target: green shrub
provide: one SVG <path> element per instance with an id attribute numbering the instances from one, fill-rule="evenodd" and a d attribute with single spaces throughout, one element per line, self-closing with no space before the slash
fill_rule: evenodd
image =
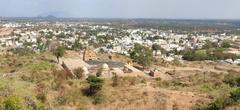
<path id="1" fill-rule="evenodd" d="M 225 83 L 230 85 L 231 86 L 240 86 L 240 76 L 236 74 L 232 73 L 229 74 L 224 77 L 224 81 Z"/>
<path id="2" fill-rule="evenodd" d="M 87 80 L 87 81 L 89 85 L 87 92 L 88 95 L 93 96 L 100 92 L 102 88 L 103 84 L 103 80 L 95 76 L 92 76 L 92 75 L 88 77 Z"/>
<path id="3" fill-rule="evenodd" d="M 100 94 L 93 97 L 94 101 L 93 99 L 93 104 L 99 104 L 103 102 L 104 100 L 104 96 Z"/>
<path id="4" fill-rule="evenodd" d="M 26 65 L 26 68 L 32 71 L 37 71 L 48 70 L 54 67 L 54 65 L 48 62 L 44 61 L 43 61 L 39 63 L 31 63 Z"/>
<path id="5" fill-rule="evenodd" d="M 32 82 L 34 82 L 34 78 L 31 77 L 26 75 L 22 75 L 21 78 L 23 81 Z"/>
<path id="6" fill-rule="evenodd" d="M 224 48 L 217 48 L 215 49 L 204 49 L 200 50 L 186 49 L 181 52 L 181 54 L 184 56 L 182 57 L 184 60 L 195 61 L 210 60 L 218 60 L 233 59 L 237 59 L 237 55 L 236 55 L 229 53 L 224 53 Z"/>
<path id="7" fill-rule="evenodd" d="M 230 98 L 234 100 L 235 102 L 240 100 L 240 88 L 235 89 L 237 90 L 231 92 L 230 94 Z"/>
<path id="8" fill-rule="evenodd" d="M 13 53 L 17 55 L 22 56 L 30 55 L 35 53 L 32 49 L 28 48 L 24 47 L 26 48 L 17 48 L 12 50 Z"/>
<path id="9" fill-rule="evenodd" d="M 230 93 L 230 97 L 229 95 L 225 95 L 218 98 L 213 102 L 211 103 L 206 107 L 200 107 L 195 110 L 222 110 L 229 106 L 236 104 L 236 101 L 237 103 L 240 99 L 240 88 L 239 88 L 231 92 Z"/>
<path id="10" fill-rule="evenodd" d="M 158 77 L 154 79 L 156 80 L 154 81 L 161 81 L 163 80 L 159 77 Z"/>
<path id="11" fill-rule="evenodd" d="M 89 86 L 86 90 L 85 93 L 86 95 L 91 96 L 92 99 L 93 97 L 93 104 L 100 104 L 104 99 L 104 97 L 101 93 L 102 88 L 104 81 L 101 79 L 95 76 L 91 76 L 93 75 L 89 76 L 87 79 L 87 83 L 88 81 Z"/>
<path id="12" fill-rule="evenodd" d="M 195 51 L 193 60 L 195 60 L 199 61 L 208 59 L 208 56 L 206 50 L 199 50 Z"/>
<path id="13" fill-rule="evenodd" d="M 156 81 L 156 86 L 159 87 L 167 88 L 167 87 L 171 86 L 170 82 L 168 81 Z"/>
<path id="14" fill-rule="evenodd" d="M 23 110 L 23 105 L 21 101 L 18 97 L 14 96 L 10 96 L 9 98 L 8 96 L 6 100 L 5 98 L 5 101 L 3 103 L 4 110 Z"/>
<path id="15" fill-rule="evenodd" d="M 227 40 L 225 40 L 221 43 L 221 47 L 224 48 L 230 48 L 231 46 L 231 42 Z"/>
<path id="16" fill-rule="evenodd" d="M 76 110 L 86 110 L 85 107 L 81 106 L 78 106 Z"/>
<path id="17" fill-rule="evenodd" d="M 220 102 L 215 102 L 211 104 L 206 110 L 222 110 L 221 107 L 222 106 Z"/>
<path id="18" fill-rule="evenodd" d="M 220 99 L 218 99 L 216 100 L 208 105 L 209 106 L 195 106 L 194 105 L 193 110 L 220 110 L 224 109 L 224 100 Z"/>
<path id="19" fill-rule="evenodd" d="M 81 68 L 77 68 L 75 69 L 74 69 L 73 73 L 75 74 L 78 79 L 80 79 L 84 77 L 84 70 Z"/>
<path id="20" fill-rule="evenodd" d="M 67 102 L 69 98 L 67 95 L 61 95 L 63 96 L 58 96 L 56 99 L 57 103 L 60 105 L 65 105 Z"/>

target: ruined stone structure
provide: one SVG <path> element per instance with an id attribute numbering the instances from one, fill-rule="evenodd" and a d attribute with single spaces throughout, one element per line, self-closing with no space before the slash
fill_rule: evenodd
<path id="1" fill-rule="evenodd" d="M 123 72 L 126 73 L 130 73 L 134 72 L 125 65 L 123 69 Z"/>
<path id="2" fill-rule="evenodd" d="M 92 50 L 88 48 L 85 48 L 83 55 L 83 61 L 96 60 L 97 60 L 97 56 L 95 52 Z"/>
<path id="3" fill-rule="evenodd" d="M 104 63 L 101 68 L 101 73 L 102 77 L 112 77 L 112 74 L 110 73 L 110 69 L 108 65 L 105 63 Z"/>
<path id="4" fill-rule="evenodd" d="M 84 77 L 85 76 L 86 76 L 89 74 L 88 69 L 90 66 L 91 65 L 89 65 L 83 61 L 81 60 L 83 59 L 77 58 L 62 58 L 61 60 L 62 64 L 60 65 L 65 71 L 67 76 L 71 78 L 77 78 L 74 72 L 74 70 L 78 68 L 82 68 L 83 70 Z"/>
<path id="5" fill-rule="evenodd" d="M 158 72 L 158 70 L 154 69 L 156 70 L 151 70 L 149 73 L 150 76 L 155 77 Z"/>

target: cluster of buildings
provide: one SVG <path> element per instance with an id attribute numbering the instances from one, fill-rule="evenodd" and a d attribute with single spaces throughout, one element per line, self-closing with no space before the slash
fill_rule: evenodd
<path id="1" fill-rule="evenodd" d="M 151 48 L 153 44 L 157 44 L 162 48 L 167 51 L 180 51 L 186 48 L 201 48 L 208 41 L 219 43 L 224 40 L 239 41 L 240 37 L 235 35 L 226 35 L 226 33 L 218 34 L 180 34 L 172 32 L 172 30 L 166 31 L 155 29 L 135 28 L 129 27 L 121 28 L 121 26 L 118 27 L 108 23 L 107 24 L 81 23 L 62 22 L 52 23 L 47 23 L 43 22 L 39 23 L 29 23 L 23 24 L 13 23 L 9 23 L 1 24 L 3 29 L 11 29 L 10 34 L 0 36 L 0 53 L 10 48 L 18 48 L 25 47 L 30 48 L 37 52 L 50 48 L 50 46 L 56 42 L 63 45 L 68 49 L 78 48 L 81 49 L 82 47 L 93 46 L 96 52 L 101 51 L 112 53 L 118 53 L 128 55 L 129 50 L 133 48 L 134 44 L 137 43 L 144 45 Z M 158 55 L 167 59 L 173 60 L 173 55 L 166 57 L 166 55 L 162 55 L 159 50 Z M 238 54 L 239 49 L 237 50 L 231 50 L 231 52 Z"/>

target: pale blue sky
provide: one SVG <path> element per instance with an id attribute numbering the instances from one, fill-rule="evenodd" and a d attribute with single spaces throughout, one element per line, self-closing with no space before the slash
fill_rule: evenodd
<path id="1" fill-rule="evenodd" d="M 0 16 L 11 17 L 15 16 L 20 17 L 26 17 L 52 15 L 60 17 L 77 17 L 86 18 L 84 17 L 93 18 L 174 18 L 179 19 L 177 18 L 192 19 L 240 19 L 240 0 L 0 0 Z"/>

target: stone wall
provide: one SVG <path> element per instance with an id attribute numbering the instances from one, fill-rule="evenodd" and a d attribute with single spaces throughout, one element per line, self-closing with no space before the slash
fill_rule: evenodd
<path id="1" fill-rule="evenodd" d="M 83 60 L 86 61 L 93 60 L 97 60 L 97 56 L 95 52 L 92 50 L 88 48 L 85 48 L 83 55 Z"/>

